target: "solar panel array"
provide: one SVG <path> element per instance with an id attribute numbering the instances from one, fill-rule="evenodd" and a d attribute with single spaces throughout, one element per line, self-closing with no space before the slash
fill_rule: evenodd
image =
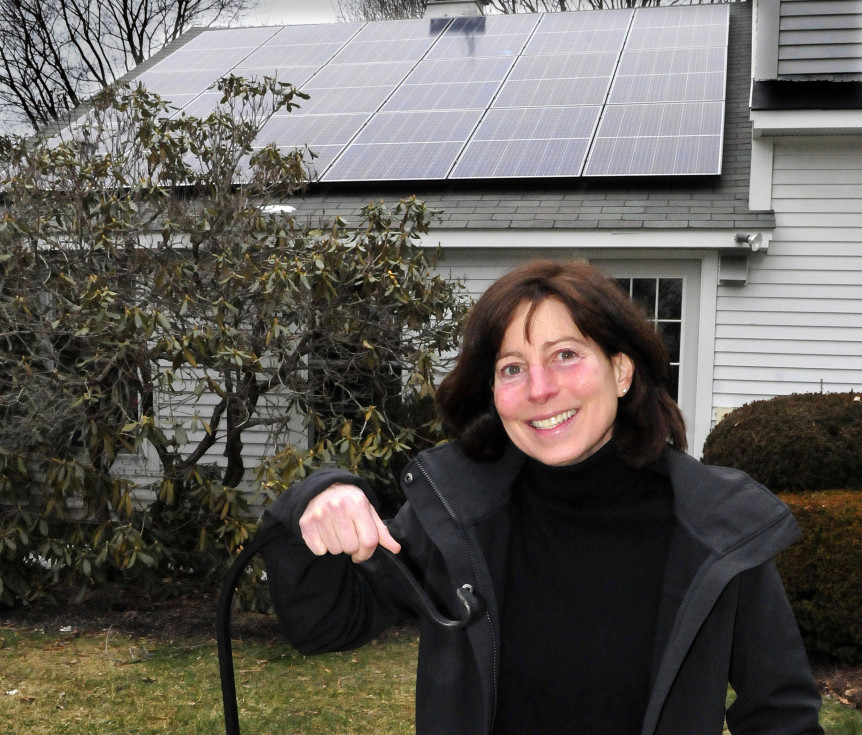
<path id="1" fill-rule="evenodd" d="M 722 149 L 729 11 L 727 5 L 703 5 L 684 13 L 675 8 L 657 8 L 635 14 L 584 175 L 670 175 L 719 173 Z"/>
<path id="2" fill-rule="evenodd" d="M 295 111 L 273 115 L 257 139 L 261 146 L 273 142 L 286 149 L 306 145 L 318 155 L 311 164 L 317 179 L 334 182 L 367 181 L 657 175 L 699 175 L 720 174 L 729 18 L 727 5 L 701 5 L 646 9 L 500 15 L 496 16 L 214 30 L 206 30 L 135 78 L 188 114 L 208 115 L 218 103 L 215 80 L 230 73 L 251 78 L 271 76 L 296 85 L 311 96 Z"/>

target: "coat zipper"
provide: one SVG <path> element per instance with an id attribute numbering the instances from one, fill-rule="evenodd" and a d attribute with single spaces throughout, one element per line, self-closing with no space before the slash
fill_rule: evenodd
<path id="1" fill-rule="evenodd" d="M 462 535 L 468 554 L 469 561 L 481 595 L 487 599 L 487 595 L 482 587 L 474 554 L 472 547 L 467 538 L 466 532 L 463 525 L 440 489 L 421 460 L 417 458 L 416 463 L 425 478 Z M 494 625 L 487 604 L 485 614 L 491 631 L 493 675 L 493 696 L 492 715 L 488 732 L 493 733 L 496 718 L 498 690 L 498 655 Z"/>

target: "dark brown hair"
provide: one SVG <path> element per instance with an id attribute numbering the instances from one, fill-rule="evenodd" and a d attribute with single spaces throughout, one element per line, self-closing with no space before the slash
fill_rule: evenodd
<path id="1" fill-rule="evenodd" d="M 516 268 L 491 285 L 474 306 L 467 321 L 460 352 L 454 369 L 442 382 L 437 393 L 438 410 L 450 434 L 462 440 L 467 454 L 476 459 L 489 461 L 500 457 L 509 441 L 494 405 L 492 386 L 494 366 L 504 334 L 520 305 L 529 302 L 532 311 L 546 298 L 556 298 L 565 305 L 582 334 L 596 342 L 608 358 L 621 353 L 628 355 L 634 363 L 633 381 L 628 391 L 620 400 L 613 433 L 615 442 L 628 462 L 635 466 L 644 466 L 658 460 L 667 441 L 681 449 L 686 449 L 685 425 L 681 412 L 666 388 L 669 363 L 666 349 L 651 323 L 614 281 L 598 269 L 583 262 L 573 261 L 563 264 L 548 260 L 537 260 Z"/>

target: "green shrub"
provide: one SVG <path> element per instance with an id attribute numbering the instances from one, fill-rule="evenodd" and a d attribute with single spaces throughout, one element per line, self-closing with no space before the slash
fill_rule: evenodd
<path id="1" fill-rule="evenodd" d="M 268 501 L 310 470 L 325 464 L 340 465 L 387 485 L 390 506 L 400 501 L 395 480 L 410 455 L 443 439 L 442 428 L 431 410 L 436 384 L 454 355 L 469 300 L 459 284 L 436 271 L 436 253 L 420 244 L 437 214 L 412 196 L 391 207 L 372 201 L 352 221 L 291 216 L 260 205 L 286 201 L 309 182 L 302 151 L 252 150 L 252 142 L 272 115 L 291 111 L 307 95 L 271 79 L 251 83 L 233 75 L 219 81 L 220 110 L 206 118 L 170 115 L 171 105 L 152 94 L 122 85 L 99 95 L 87 123 L 48 141 L 0 141 L 0 607 L 32 602 L 47 596 L 84 598 L 92 587 L 122 583 L 171 594 L 180 583 L 217 583 L 222 568 L 256 528 L 248 504 Z"/>
<path id="2" fill-rule="evenodd" d="M 862 401 L 857 393 L 838 394 L 794 394 L 746 404 L 727 415 L 710 433 L 704 445 L 704 462 L 743 470 L 774 492 L 800 492 L 841 488 L 862 490 Z"/>
<path id="3" fill-rule="evenodd" d="M 833 658 L 853 663 L 862 663 L 862 493 L 841 490 L 782 496 L 796 516 L 803 533 L 802 539 L 779 555 L 777 562 L 808 651 L 826 654 Z"/>

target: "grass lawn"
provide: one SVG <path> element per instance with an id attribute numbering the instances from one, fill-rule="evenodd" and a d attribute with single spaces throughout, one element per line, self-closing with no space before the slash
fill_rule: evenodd
<path id="1" fill-rule="evenodd" d="M 135 637 L 111 631 L 83 634 L 41 632 L 9 627 L 0 629 L 0 720 L 7 735 L 151 735 L 164 732 L 174 735 L 213 735 L 224 731 L 215 640 L 169 641 Z M 371 735 L 412 734 L 414 670 L 418 643 L 414 630 L 405 629 L 357 651 L 306 658 L 279 644 L 241 641 L 234 644 L 242 735 Z M 828 735 L 862 735 L 862 711 L 827 700 L 822 721 Z"/>

